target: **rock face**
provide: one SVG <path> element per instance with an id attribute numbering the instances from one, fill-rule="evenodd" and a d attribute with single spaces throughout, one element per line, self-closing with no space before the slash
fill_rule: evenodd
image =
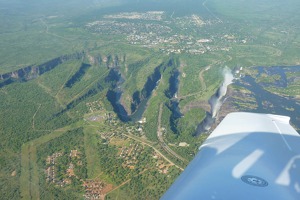
<path id="1" fill-rule="evenodd" d="M 13 78 L 18 79 L 19 77 L 23 77 L 25 74 L 34 73 L 33 70 L 33 66 L 28 66 L 24 68 L 22 68 L 13 72 L 6 73 L 4 74 L 0 74 L 0 80 L 4 80 L 6 79 Z"/>
<path id="2" fill-rule="evenodd" d="M 226 98 L 223 103 L 223 104 L 219 111 L 218 117 L 215 124 L 212 126 L 212 130 L 214 130 L 219 123 L 224 119 L 226 115 L 232 112 L 236 112 L 241 111 L 235 106 L 236 98 L 234 97 L 244 96 L 244 94 L 229 87 L 227 93 Z"/>
<path id="3" fill-rule="evenodd" d="M 146 108 L 147 103 L 153 92 L 156 88 L 161 78 L 161 71 L 162 65 L 158 65 L 155 69 L 153 73 L 148 77 L 146 82 L 142 90 L 134 92 L 132 97 L 131 112 L 128 112 L 122 101 L 122 97 L 123 93 L 122 85 L 125 81 L 121 73 L 118 68 L 111 68 L 110 72 L 106 78 L 105 77 L 106 82 L 110 84 L 110 90 L 108 90 L 106 97 L 111 104 L 114 109 L 114 111 L 118 116 L 120 120 L 124 122 L 133 121 L 138 121 L 141 119 L 142 115 Z"/>
<path id="4" fill-rule="evenodd" d="M 55 58 L 44 63 L 36 66 L 33 66 L 33 65 L 22 68 L 15 71 L 3 74 L 0 74 L 0 88 L 5 86 L 16 81 L 20 81 L 22 82 L 30 80 L 35 78 L 55 68 L 59 65 L 67 61 L 71 60 L 82 59 L 84 56 L 84 52 L 80 52 L 78 53 L 71 54 L 69 55 L 65 55 Z"/>

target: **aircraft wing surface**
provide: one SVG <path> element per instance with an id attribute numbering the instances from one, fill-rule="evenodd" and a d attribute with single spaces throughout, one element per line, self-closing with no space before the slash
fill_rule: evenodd
<path id="1" fill-rule="evenodd" d="M 267 114 L 259 114 L 239 112 L 228 114 L 218 126 L 201 146 L 198 153 L 184 171 L 163 196 L 160 200 L 207 200 L 211 199 L 238 200 L 265 200 L 269 199 L 276 200 L 300 200 L 300 136 L 289 123 L 290 117 Z"/>

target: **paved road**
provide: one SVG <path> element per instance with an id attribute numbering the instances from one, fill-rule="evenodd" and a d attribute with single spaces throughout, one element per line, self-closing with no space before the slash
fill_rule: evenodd
<path id="1" fill-rule="evenodd" d="M 122 133 L 122 135 L 123 135 L 134 140 L 150 147 L 161 156 L 167 161 L 171 164 L 175 166 L 183 171 L 184 169 L 181 167 L 177 165 L 165 156 L 149 142 L 141 139 L 135 136 L 130 134 L 126 134 Z"/>

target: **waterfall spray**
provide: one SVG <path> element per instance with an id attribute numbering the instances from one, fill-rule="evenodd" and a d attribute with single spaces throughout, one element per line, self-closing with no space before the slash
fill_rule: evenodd
<path id="1" fill-rule="evenodd" d="M 196 136 L 200 134 L 209 130 L 215 121 L 219 112 L 220 109 L 223 103 L 224 97 L 226 95 L 227 91 L 227 87 L 233 82 L 234 78 L 233 74 L 232 74 L 230 69 L 227 67 L 225 67 L 223 71 L 223 75 L 224 79 L 222 84 L 215 94 L 209 99 L 209 103 L 211 107 L 211 110 L 209 114 L 207 111 L 206 116 L 206 118 L 199 124 L 196 131 L 194 135 Z"/>
<path id="2" fill-rule="evenodd" d="M 217 115 L 220 109 L 223 102 L 223 98 L 226 94 L 227 93 L 227 89 L 228 85 L 230 85 L 234 79 L 234 77 L 229 68 L 227 67 L 225 67 L 223 71 L 223 74 L 224 80 L 221 86 L 218 90 L 216 94 L 212 96 L 209 102 L 211 106 L 211 112 L 212 118 L 216 118 Z"/>

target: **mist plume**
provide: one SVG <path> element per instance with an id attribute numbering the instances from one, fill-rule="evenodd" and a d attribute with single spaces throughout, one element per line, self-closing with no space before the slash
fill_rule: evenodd
<path id="1" fill-rule="evenodd" d="M 209 102 L 211 106 L 211 112 L 212 118 L 216 118 L 217 115 L 223 102 L 223 98 L 226 94 L 227 93 L 227 89 L 228 85 L 230 85 L 234 79 L 234 77 L 229 68 L 227 67 L 225 67 L 223 71 L 223 75 L 224 79 L 222 84 L 220 88 L 218 89 L 217 93 L 210 98 Z"/>
<path id="2" fill-rule="evenodd" d="M 214 95 L 209 99 L 209 103 L 211 107 L 211 110 L 209 114 L 207 111 L 206 116 L 206 117 L 198 126 L 196 132 L 194 135 L 198 135 L 209 130 L 215 121 L 217 117 L 219 111 L 222 105 L 224 100 L 224 96 L 226 95 L 228 86 L 229 85 L 233 82 L 234 78 L 233 74 L 232 74 L 230 69 L 227 67 L 225 67 L 223 71 L 223 75 L 224 79 L 222 84 Z"/>

